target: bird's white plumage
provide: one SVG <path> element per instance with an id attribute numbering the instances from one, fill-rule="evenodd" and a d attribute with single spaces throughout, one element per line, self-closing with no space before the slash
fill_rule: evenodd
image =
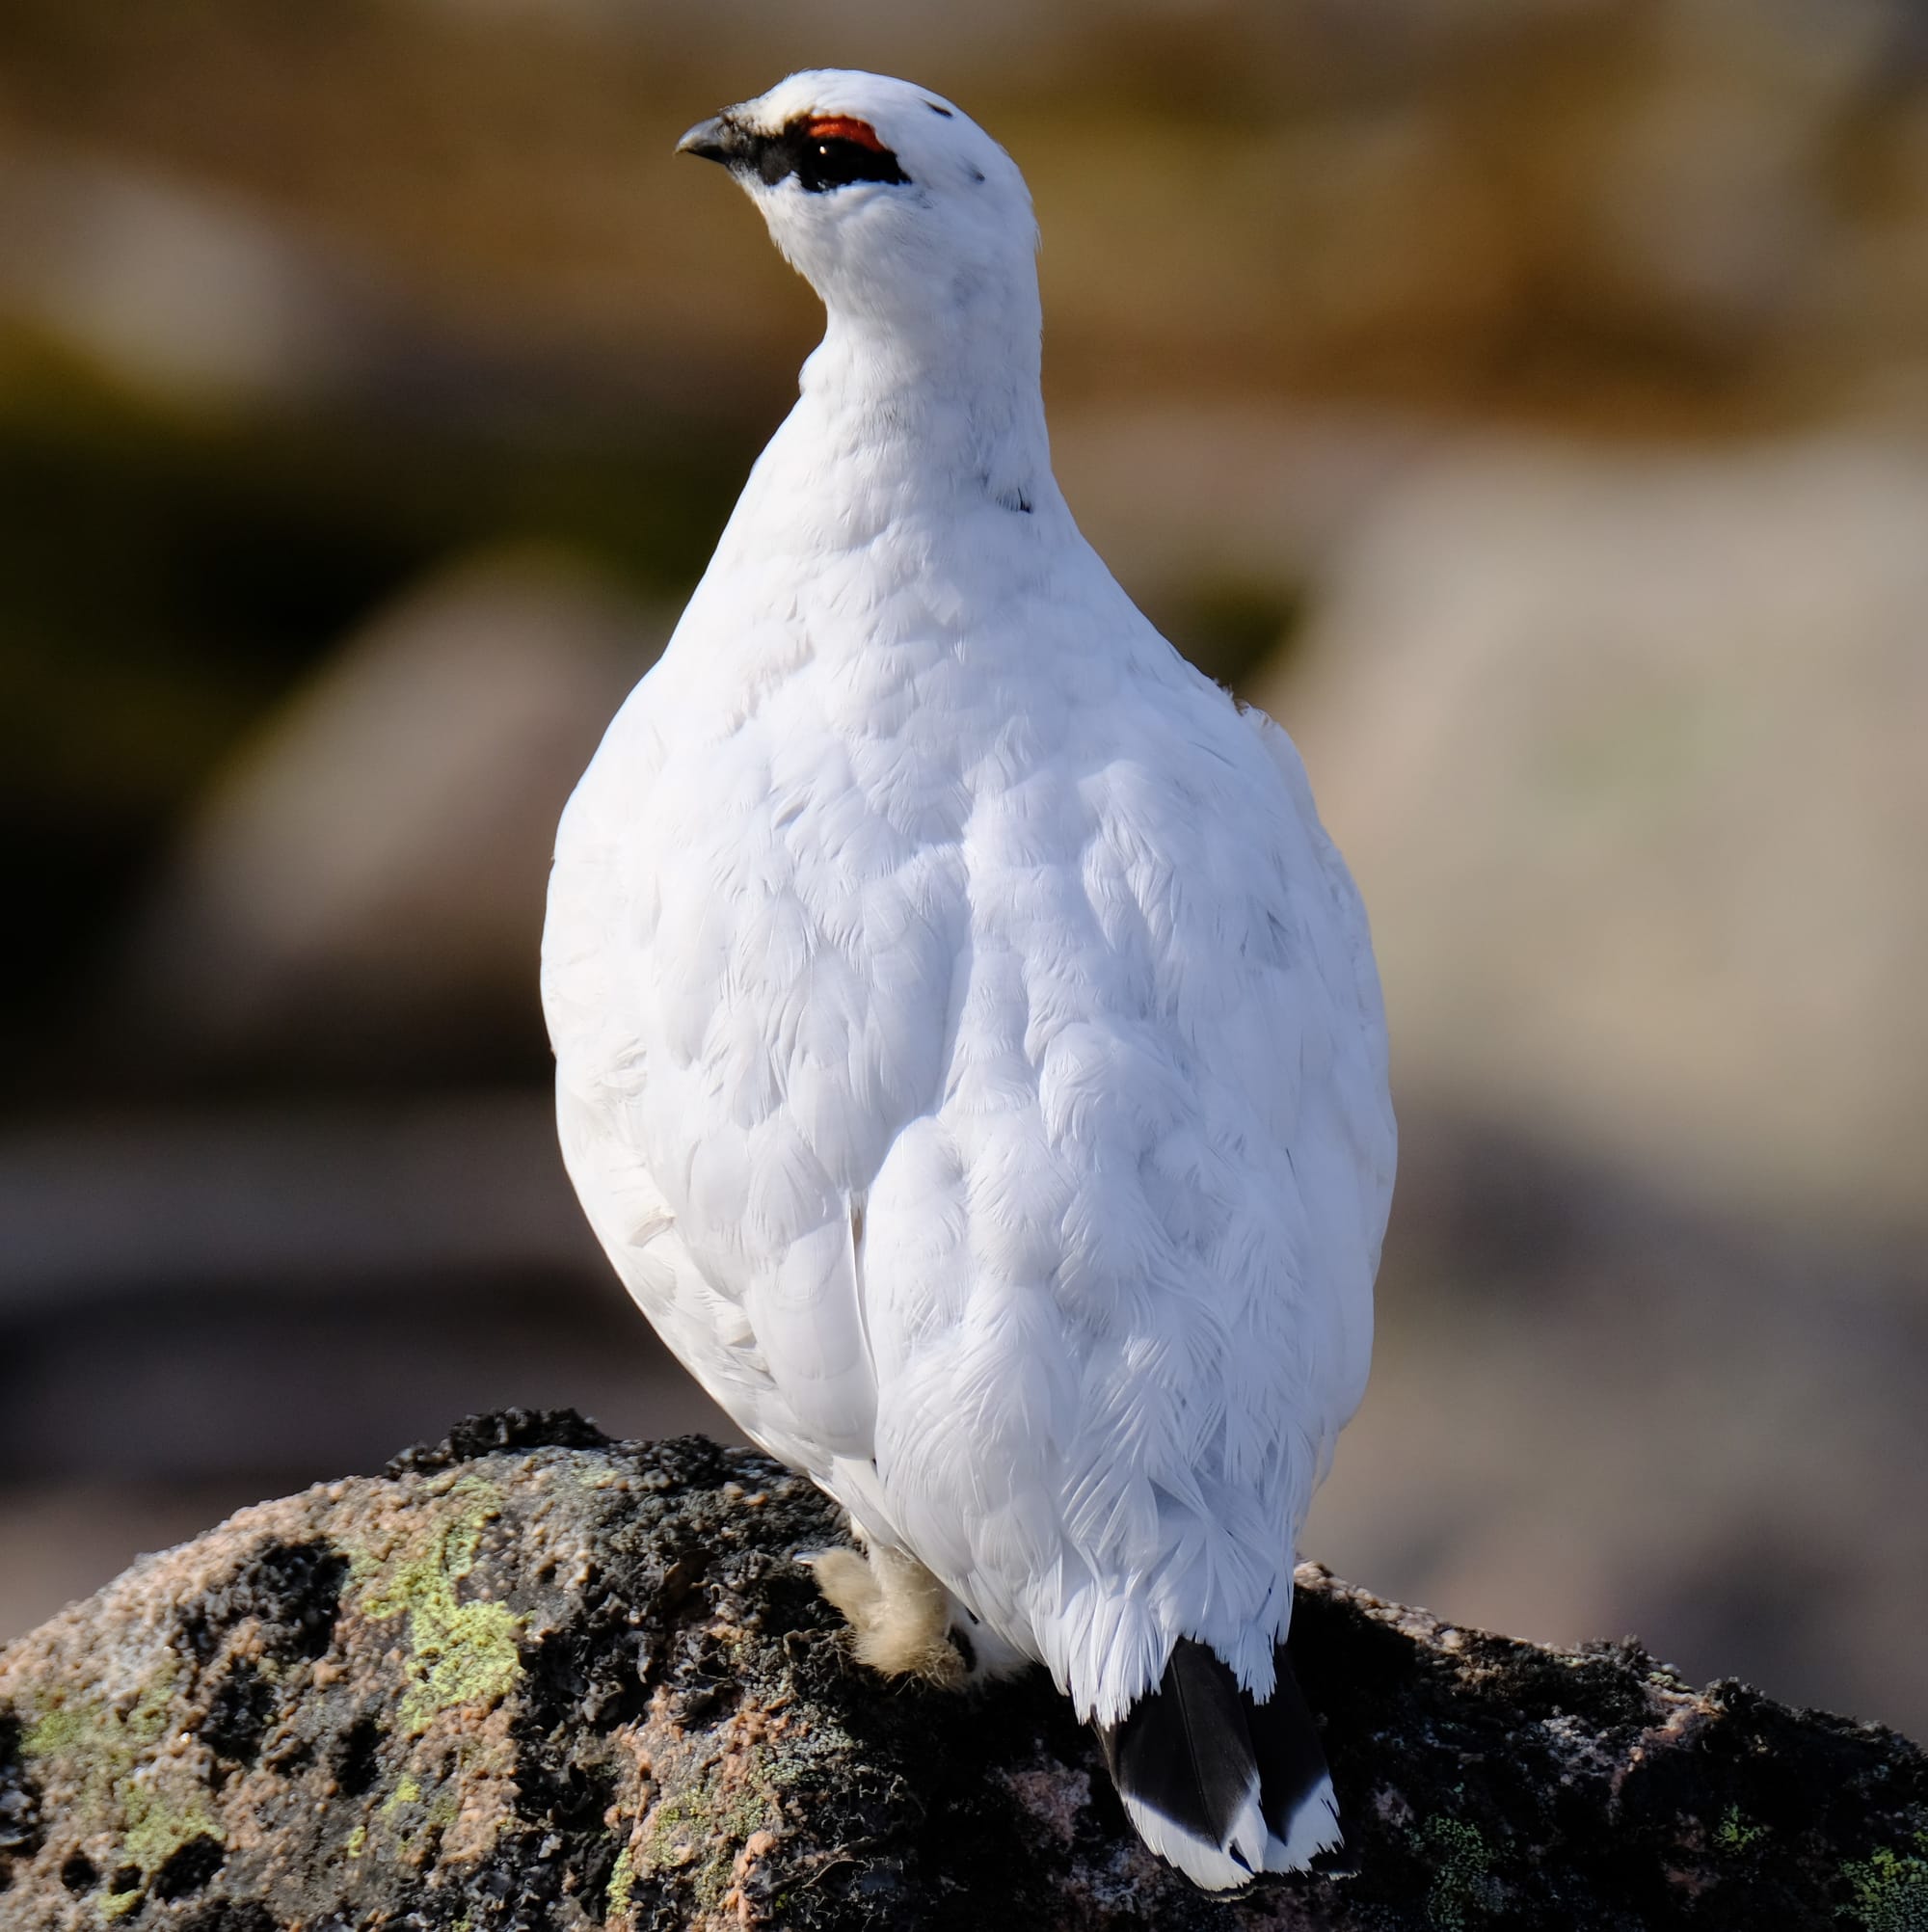
<path id="1" fill-rule="evenodd" d="M 908 187 L 751 185 L 782 247 L 825 295 L 830 326 L 663 657 L 621 710 L 562 820 L 543 969 L 567 1166 L 618 1273 L 674 1350 L 755 1440 L 822 1483 L 871 1538 L 912 1553 L 1013 1650 L 1047 1663 L 1083 1716 L 1115 1720 L 1156 1680 L 1176 1637 L 1208 1643 L 1262 1699 L 1289 1613 L 1296 1531 L 1368 1370 L 1371 1290 L 1394 1167 L 1383 1025 L 1364 914 L 1284 733 L 1200 677 L 1144 621 L 1079 534 L 1051 476 L 1037 385 L 1037 313 L 1030 204 L 1014 166 L 972 122 L 924 91 L 868 75 L 813 73 L 736 112 L 775 129 L 800 112 L 861 116 L 901 160 Z"/>

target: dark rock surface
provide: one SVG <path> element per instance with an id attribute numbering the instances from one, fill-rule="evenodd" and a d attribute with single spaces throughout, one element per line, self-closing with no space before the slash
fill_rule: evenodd
<path id="1" fill-rule="evenodd" d="M 1198 1895 L 1137 1845 L 1082 1729 L 1041 1677 L 967 1699 L 882 1683 L 853 1666 L 795 1554 L 840 1539 L 838 1515 L 812 1488 L 763 1458 L 699 1440 L 613 1444 L 573 1415 L 512 1413 L 468 1422 L 439 1448 L 409 1452 L 382 1479 L 343 1481 L 247 1511 L 192 1543 L 144 1562 L 0 1656 L 0 1927 L 21 1932 L 135 1923 L 157 1932 L 499 1932 L 603 1925 L 625 1932 L 698 1927 L 1165 1928 L 1842 1927 L 1912 1932 L 1928 1923 L 1928 1757 L 1891 1731 L 1778 1705 L 1730 1681 L 1696 1691 L 1629 1643 L 1561 1653 L 1449 1626 L 1303 1569 L 1292 1642 L 1300 1677 L 1321 1719 L 1350 1833 L 1345 1872 L 1264 1883 L 1231 1903 Z"/>

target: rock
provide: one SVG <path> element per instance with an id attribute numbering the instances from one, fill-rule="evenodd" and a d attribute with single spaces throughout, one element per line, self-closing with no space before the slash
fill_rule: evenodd
<path id="1" fill-rule="evenodd" d="M 154 171 L 16 140 L 0 183 L 0 317 L 39 331 L 134 391 L 188 408 L 242 408 L 270 399 L 306 404 L 372 386 L 380 356 L 383 318 L 344 270 L 246 203 Z"/>
<path id="2" fill-rule="evenodd" d="M 1303 1568 L 1292 1641 L 1351 1828 L 1346 1872 L 1264 1883 L 1231 1904 L 1198 1895 L 1138 1847 L 1069 1707 L 1037 1676 L 967 1699 L 880 1682 L 852 1665 L 796 1554 L 840 1539 L 839 1516 L 810 1486 L 762 1457 L 687 1438 L 653 1445 L 611 1443 L 572 1414 L 508 1411 L 399 1459 L 382 1479 L 343 1481 L 244 1512 L 196 1543 L 151 1558 L 0 1657 L 0 1920 L 28 1932 L 137 1920 L 158 1932 L 347 1932 L 347 1928 L 796 1927 L 1258 1928 L 1909 1926 L 1928 1900 L 1928 1757 L 1890 1731 L 1780 1706 L 1730 1681 L 1697 1692 L 1630 1643 L 1562 1653 L 1458 1629 Z"/>
<path id="3" fill-rule="evenodd" d="M 619 702 L 658 652 L 668 628 L 591 568 L 561 552 L 525 548 L 469 557 L 416 588 L 336 651 L 216 783 L 161 880 L 123 970 L 132 1035 L 179 1041 L 182 1052 L 215 1063 L 395 1072 L 451 1057 L 463 1061 L 540 1041 L 534 968 L 556 817 Z"/>

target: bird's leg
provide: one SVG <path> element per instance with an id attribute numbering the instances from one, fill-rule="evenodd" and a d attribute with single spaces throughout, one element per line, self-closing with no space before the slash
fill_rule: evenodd
<path id="1" fill-rule="evenodd" d="M 809 1559 L 820 1592 L 851 1626 L 854 1651 L 860 1662 L 888 1676 L 909 1675 L 949 1689 L 964 1683 L 965 1662 L 950 1637 L 950 1596 L 938 1579 L 912 1556 L 874 1543 L 865 1552 L 844 1548 L 824 1551 Z"/>

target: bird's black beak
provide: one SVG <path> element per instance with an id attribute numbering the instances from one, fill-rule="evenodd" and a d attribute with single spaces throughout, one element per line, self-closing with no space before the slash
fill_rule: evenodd
<path id="1" fill-rule="evenodd" d="M 718 116 L 698 123 L 687 130 L 676 145 L 676 153 L 687 153 L 727 166 L 743 156 L 748 145 L 742 130 L 730 121 L 727 116 Z"/>

